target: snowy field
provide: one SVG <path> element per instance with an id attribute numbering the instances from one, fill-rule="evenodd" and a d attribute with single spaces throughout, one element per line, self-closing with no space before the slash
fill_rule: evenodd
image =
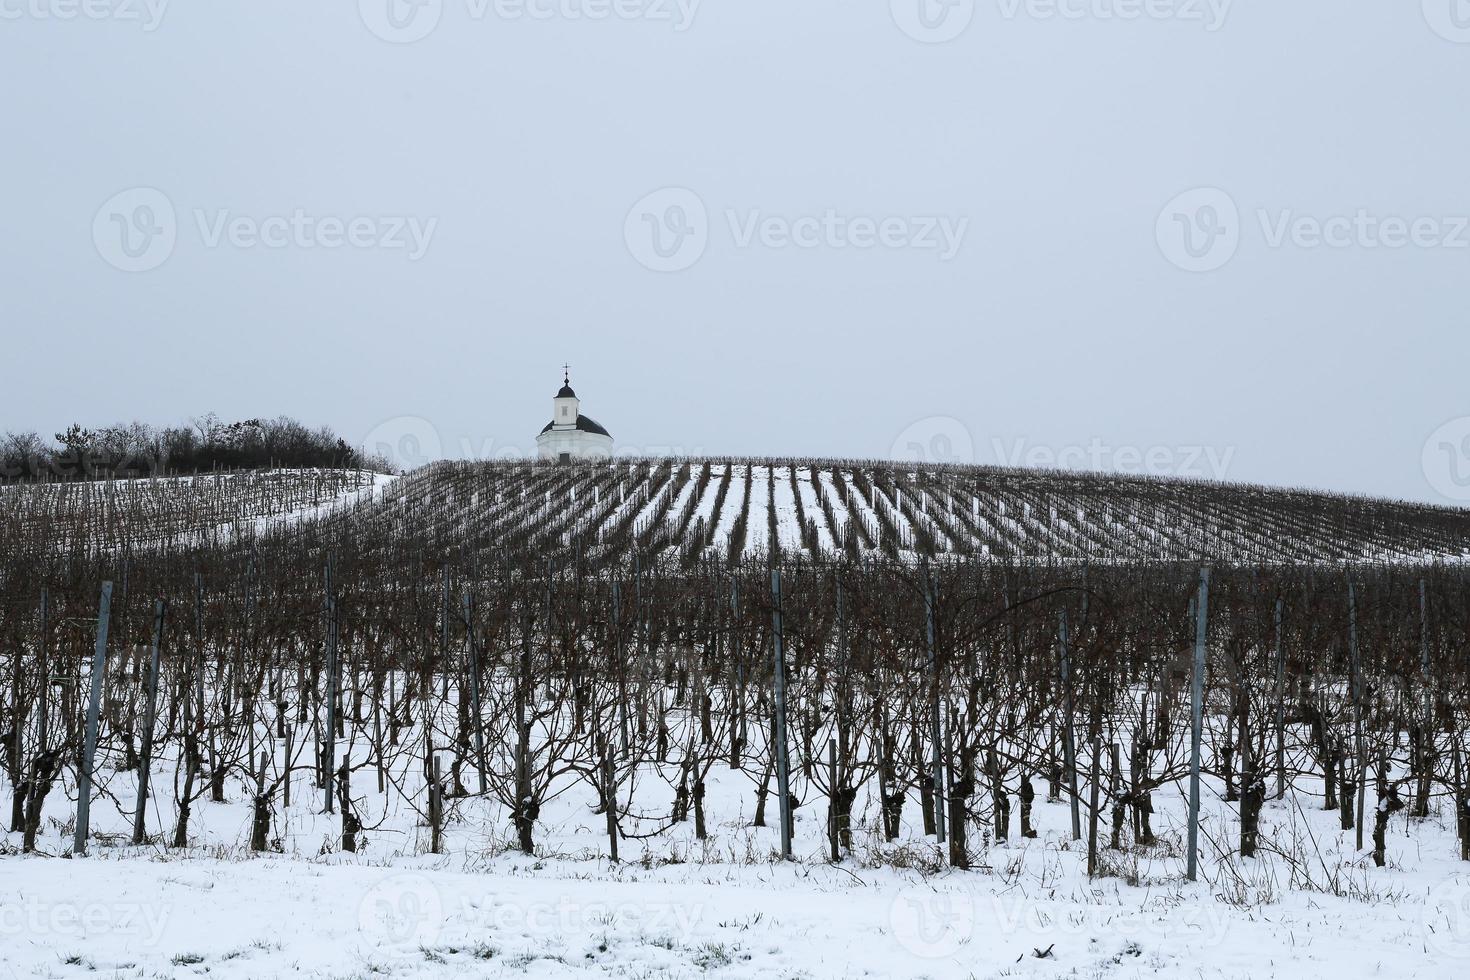
<path id="1" fill-rule="evenodd" d="M 1456 977 L 1470 969 L 1470 866 L 1457 861 L 1453 829 L 1439 816 L 1391 824 L 1387 868 L 1377 869 L 1308 793 L 1268 803 L 1262 822 L 1264 857 L 1246 862 L 1210 859 L 1236 830 L 1235 808 L 1208 792 L 1201 883 L 1182 882 L 1182 799 L 1157 793 L 1159 847 L 1103 853 L 1106 875 L 1087 880 L 1084 845 L 1071 842 L 1067 804 L 1037 802 L 1038 839 L 991 845 L 972 827 L 978 867 L 968 873 L 942 869 L 938 847 L 906 826 L 903 840 L 885 845 L 864 813 L 852 855 L 836 867 L 825 862 L 824 800 L 798 809 L 796 862 L 778 862 L 775 829 L 750 827 L 754 792 L 744 775 L 716 767 L 709 792 L 711 841 L 698 842 L 688 822 L 647 841 L 623 840 L 623 864 L 607 862 L 602 818 L 572 792 L 558 797 L 541 814 L 536 858 L 514 852 L 506 812 L 481 797 L 451 801 L 444 855 L 426 854 L 427 831 L 409 808 L 371 792 L 357 801 L 366 829 L 359 854 L 335 853 L 338 817 L 321 815 L 309 772 L 298 774 L 292 809 L 275 823 L 284 854 L 249 854 L 249 803 L 233 788 L 225 804 L 196 803 L 197 844 L 186 850 L 125 847 L 132 809 L 119 776 L 93 806 L 94 843 L 88 857 L 19 856 L 19 835 L 9 834 L 0 867 L 0 961 L 10 977 L 446 977 L 450 976 L 783 977 Z M 70 802 L 58 795 L 39 848 L 55 856 L 70 851 Z"/>

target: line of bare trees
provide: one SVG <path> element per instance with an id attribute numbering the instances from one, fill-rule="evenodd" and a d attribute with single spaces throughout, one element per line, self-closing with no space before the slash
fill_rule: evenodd
<path id="1" fill-rule="evenodd" d="M 117 479 L 232 470 L 255 470 L 271 468 L 365 468 L 386 470 L 386 462 L 370 458 L 327 427 L 313 429 L 291 418 L 224 421 L 210 413 L 185 426 L 154 426 L 140 421 L 91 429 L 75 423 L 48 439 L 35 432 L 10 432 L 0 435 L 0 482 Z"/>

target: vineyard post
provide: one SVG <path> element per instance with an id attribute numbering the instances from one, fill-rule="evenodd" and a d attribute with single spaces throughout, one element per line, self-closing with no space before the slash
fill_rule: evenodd
<path id="1" fill-rule="evenodd" d="M 430 778 L 428 807 L 431 832 L 430 852 L 434 854 L 442 853 L 443 792 L 442 785 L 442 769 L 440 759 L 431 747 L 427 768 Z"/>
<path id="2" fill-rule="evenodd" d="M 731 758 L 736 764 L 731 768 L 738 768 L 739 758 L 748 742 L 746 683 L 743 654 L 740 642 L 739 609 L 739 579 L 732 573 L 731 580 L 730 609 L 731 613 L 731 637 L 729 647 L 735 661 L 737 688 L 738 740 L 740 751 Z"/>
<path id="3" fill-rule="evenodd" d="M 634 575 L 634 620 L 633 624 L 635 637 L 634 657 L 638 666 L 639 708 L 639 735 L 644 733 L 646 722 L 645 694 L 649 685 L 648 674 L 651 668 L 650 651 L 647 641 L 645 615 L 643 600 L 641 563 L 638 551 L 635 546 L 633 555 Z M 660 711 L 662 706 L 662 700 L 660 695 Z"/>
<path id="4" fill-rule="evenodd" d="M 1189 799 L 1187 880 L 1192 882 L 1197 880 L 1201 753 L 1203 714 L 1203 692 L 1208 636 L 1208 609 L 1210 569 L 1201 569 L 1196 609 L 1196 634 L 1191 687 L 1191 745 Z"/>
<path id="5" fill-rule="evenodd" d="M 1355 833 L 1356 850 L 1363 851 L 1363 824 L 1368 768 L 1364 744 L 1361 693 L 1362 687 L 1361 668 L 1358 643 L 1356 591 L 1354 582 L 1348 581 L 1349 613 L 1349 637 L 1352 677 L 1350 687 L 1354 710 L 1356 767 L 1358 784 L 1357 789 Z"/>
<path id="6" fill-rule="evenodd" d="M 612 757 L 606 738 L 599 729 L 597 740 L 600 757 L 600 772 L 603 788 L 602 793 L 604 801 L 607 830 L 609 841 L 609 854 L 611 863 L 616 864 L 620 862 L 618 837 L 617 794 Z"/>
<path id="7" fill-rule="evenodd" d="M 27 794 L 27 781 L 23 775 L 24 757 L 23 737 L 26 726 L 26 701 L 23 690 L 25 677 L 24 664 L 26 659 L 18 645 L 12 660 L 13 674 L 11 733 L 8 765 L 12 790 L 12 816 L 10 828 L 12 832 L 22 832 L 24 823 L 24 801 Z M 44 690 L 47 682 L 43 674 L 39 687 Z"/>
<path id="8" fill-rule="evenodd" d="M 1454 801 L 1456 809 L 1458 838 L 1459 839 L 1461 860 L 1470 861 L 1470 793 L 1467 793 L 1463 770 L 1459 736 L 1457 734 L 1451 742 L 1454 785 Z"/>
<path id="9" fill-rule="evenodd" d="M 1067 769 L 1070 793 L 1072 840 L 1080 840 L 1082 836 L 1074 727 L 1074 693 L 1071 666 L 1067 609 L 1063 609 L 1060 614 L 1059 631 L 1061 662 L 1061 675 L 1064 699 L 1063 740 L 1064 764 Z"/>
<path id="10" fill-rule="evenodd" d="M 323 813 L 332 813 L 336 746 L 336 719 L 338 688 L 337 641 L 337 612 L 335 600 L 329 593 L 326 602 L 327 630 L 327 657 L 326 724 L 321 736 L 320 755 L 318 770 L 324 795 Z"/>
<path id="11" fill-rule="evenodd" d="M 829 737 L 828 744 L 829 793 L 828 832 L 831 860 L 833 864 L 841 862 L 839 842 L 837 812 L 839 791 L 838 778 L 837 744 L 835 739 Z"/>
<path id="12" fill-rule="evenodd" d="M 853 753 L 851 730 L 852 721 L 851 658 L 847 633 L 844 594 L 841 579 L 834 576 L 838 638 L 838 686 L 836 712 L 839 766 L 834 767 L 834 787 L 840 787 L 840 825 L 836 828 L 840 842 L 851 849 L 851 810 L 856 791 L 851 788 Z M 842 777 L 840 785 L 835 780 L 840 773 Z M 880 801 L 882 796 L 880 780 Z"/>
<path id="13" fill-rule="evenodd" d="M 1285 767 L 1285 707 L 1284 702 L 1285 658 L 1283 636 L 1283 599 L 1278 596 L 1275 607 L 1276 712 L 1276 741 L 1277 799 L 1284 799 L 1286 774 Z"/>
<path id="14" fill-rule="evenodd" d="M 384 673 L 374 667 L 372 680 L 374 689 L 373 695 L 372 716 L 373 733 L 372 741 L 377 783 L 377 793 L 385 793 L 387 780 L 386 763 L 384 759 L 384 736 L 382 722 L 382 710 L 384 702 Z M 391 663 L 386 672 L 391 678 L 393 669 Z M 387 696 L 390 700 L 389 708 L 391 712 L 391 687 Z"/>
<path id="15" fill-rule="evenodd" d="M 254 667 L 257 657 L 258 626 L 257 622 L 259 574 L 253 545 L 246 575 L 244 615 L 245 641 L 242 651 L 238 677 Z M 256 711 L 254 694 L 247 694 L 242 686 L 240 693 L 241 699 L 250 705 L 249 714 L 253 715 Z M 263 674 L 272 675 L 270 660 L 274 657 L 275 650 L 273 646 L 263 668 Z M 255 734 L 255 726 L 252 719 L 247 725 L 253 742 Z M 254 761 L 253 750 L 246 758 L 247 771 Z M 268 736 L 269 730 L 268 725 L 264 731 Z M 244 663 L 248 657 L 249 664 Z"/>
<path id="16" fill-rule="evenodd" d="M 78 778 L 78 798 L 73 853 L 77 855 L 85 855 L 89 830 L 93 766 L 98 734 L 98 718 L 105 677 L 106 650 L 113 585 L 111 581 L 104 581 L 101 591 L 95 651 L 92 670 L 89 700 L 85 724 L 84 746 Z"/>
<path id="17" fill-rule="evenodd" d="M 196 669 L 194 680 L 194 696 L 196 700 L 196 713 L 195 724 L 201 731 L 204 724 L 206 708 L 205 675 L 204 604 L 204 582 L 202 572 L 195 572 L 195 603 Z M 196 765 L 199 758 L 198 736 L 196 731 L 193 755 Z"/>
<path id="18" fill-rule="evenodd" d="M 1087 840 L 1087 872 L 1089 879 L 1095 878 L 1097 873 L 1098 841 L 1098 825 L 1100 809 L 1099 799 L 1101 778 L 1100 768 L 1102 751 L 1101 740 L 1101 710 L 1099 696 L 1094 692 L 1094 706 L 1091 713 L 1092 717 L 1090 737 L 1090 770 L 1088 835 Z"/>
<path id="19" fill-rule="evenodd" d="M 933 588 L 932 576 L 926 567 L 924 593 L 929 680 L 931 687 L 931 725 L 932 757 L 931 761 L 935 817 L 936 842 L 942 844 L 947 841 L 946 814 L 946 784 L 944 776 L 944 759 L 942 749 L 942 724 L 940 685 L 936 651 Z"/>
<path id="20" fill-rule="evenodd" d="M 1413 815 L 1418 818 L 1425 818 L 1429 815 L 1428 808 L 1434 768 L 1434 711 L 1432 690 L 1433 682 L 1430 670 L 1430 650 L 1427 587 L 1422 577 L 1419 582 L 1420 619 L 1421 633 L 1420 648 L 1423 691 L 1423 716 L 1420 726 L 1420 775 L 1416 800 Z"/>
<path id="21" fill-rule="evenodd" d="M 285 728 L 284 743 L 284 771 L 282 777 L 283 807 L 289 812 L 291 800 L 291 788 L 293 764 L 293 745 L 296 726 L 288 724 Z"/>
<path id="22" fill-rule="evenodd" d="M 449 637 L 451 613 L 450 608 L 450 568 L 446 562 L 442 571 L 441 596 L 440 658 L 441 684 L 441 700 L 448 701 L 449 669 Z"/>
<path id="23" fill-rule="evenodd" d="M 468 591 L 463 594 L 464 615 L 466 631 L 471 691 L 471 706 L 473 714 L 473 727 L 479 775 L 479 795 L 484 796 L 488 791 L 481 694 L 481 680 L 478 653 L 474 635 L 473 616 L 473 597 Z"/>
<path id="24" fill-rule="evenodd" d="M 49 708 L 48 699 L 51 682 L 49 660 L 49 622 L 50 610 L 49 589 L 43 589 L 41 597 L 39 651 L 39 672 L 40 686 L 38 694 L 38 739 L 37 748 L 40 753 L 46 752 L 49 733 Z"/>
<path id="25" fill-rule="evenodd" d="M 138 782 L 137 804 L 134 821 L 132 842 L 135 846 L 145 843 L 145 816 L 149 790 L 150 772 L 154 742 L 160 662 L 160 648 L 167 606 L 167 601 L 161 598 L 156 601 L 153 637 L 147 686 Z"/>
<path id="26" fill-rule="evenodd" d="M 622 757 L 625 761 L 629 757 L 631 743 L 628 708 L 627 685 L 627 674 L 621 622 L 621 590 L 620 581 L 615 578 L 612 583 L 612 614 L 618 689 L 618 708 L 620 735 L 620 751 Z"/>
<path id="27" fill-rule="evenodd" d="M 423 770 L 426 788 L 432 779 L 433 739 L 433 709 L 432 704 L 434 684 L 434 658 L 426 652 L 421 669 L 420 678 L 423 724 L 424 751 L 423 762 Z M 406 690 L 404 695 L 408 697 L 408 682 L 406 677 L 405 682 Z M 432 803 L 432 791 L 429 791 L 429 802 Z"/>
<path id="28" fill-rule="evenodd" d="M 121 635 L 126 636 L 127 632 L 126 627 L 128 606 L 130 559 L 124 557 L 121 562 L 121 581 L 113 614 L 118 620 Z M 109 495 L 111 495 L 113 487 L 112 477 L 108 478 L 107 484 Z M 128 658 L 124 655 L 124 669 Z"/>
<path id="29" fill-rule="evenodd" d="M 1462 861 L 1470 861 L 1470 780 L 1467 780 L 1462 761 L 1462 732 L 1457 730 L 1451 740 L 1453 755 L 1453 773 L 1455 784 L 1453 796 L 1456 804 L 1457 825 L 1459 832 L 1460 853 Z"/>
<path id="30" fill-rule="evenodd" d="M 535 851 L 532 838 L 536 810 L 539 806 L 532 796 L 531 769 L 531 724 L 528 713 L 535 690 L 532 663 L 532 634 L 534 615 L 527 602 L 523 612 L 519 664 L 514 690 L 516 721 L 514 819 L 522 852 L 530 855 Z"/>
<path id="31" fill-rule="evenodd" d="M 192 802 L 195 796 L 194 783 L 202 764 L 200 737 L 205 721 L 205 701 L 204 678 L 205 667 L 204 612 L 204 589 L 202 572 L 196 571 L 194 577 L 194 646 L 192 658 L 180 683 L 182 707 L 183 742 L 181 758 L 184 781 L 177 793 L 178 806 L 173 837 L 173 846 L 179 849 L 188 845 L 188 824 Z"/>
<path id="32" fill-rule="evenodd" d="M 268 845 L 267 840 L 270 822 L 270 810 L 266 793 L 266 772 L 270 756 L 268 750 L 262 749 L 259 756 L 259 767 L 256 771 L 255 790 L 252 806 L 252 829 L 250 849 L 255 852 L 265 851 Z M 140 804 L 139 814 L 143 809 Z"/>
<path id="33" fill-rule="evenodd" d="M 773 607 L 773 634 L 775 755 L 779 800 L 782 859 L 792 860 L 791 819 L 791 802 L 789 786 L 789 760 L 787 752 L 787 720 L 781 596 L 781 578 L 779 569 L 772 569 L 771 584 Z"/>

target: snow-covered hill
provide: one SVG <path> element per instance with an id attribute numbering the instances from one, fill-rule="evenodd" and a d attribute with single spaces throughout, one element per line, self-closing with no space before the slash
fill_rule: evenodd
<path id="1" fill-rule="evenodd" d="M 537 557 L 617 563 L 636 553 L 642 560 L 676 563 L 764 561 L 768 557 L 934 559 L 1115 564 L 1202 561 L 1265 564 L 1458 562 L 1470 556 L 1470 510 L 1251 486 L 980 467 L 935 467 L 847 461 L 709 459 L 564 465 L 512 462 L 434 464 L 399 478 L 361 471 L 288 470 L 116 482 L 31 485 L 0 489 L 0 538 L 27 549 L 63 551 L 77 545 L 96 550 L 223 544 L 321 521 L 346 536 L 412 536 L 450 548 L 479 537 Z"/>
<path id="2" fill-rule="evenodd" d="M 695 460 L 578 465 L 442 463 L 417 471 L 385 490 L 372 506 L 351 516 L 360 526 L 409 527 L 443 540 L 482 534 L 532 553 L 561 553 L 613 559 L 636 550 L 643 558 L 675 558 L 687 565 L 708 560 L 739 562 L 779 552 L 783 555 L 1002 560 L 1113 563 L 1202 560 L 1268 564 L 1451 561 L 1470 556 L 1470 511 L 1260 487 L 974 467 L 920 467 L 862 462 Z"/>
<path id="3" fill-rule="evenodd" d="M 368 500 L 394 478 L 362 470 L 313 469 L 309 470 L 280 469 L 145 479 L 47 483 L 0 486 L 0 538 L 12 547 L 65 552 L 75 547 L 102 552 L 210 545 L 290 526 L 301 521 L 324 517 L 340 509 Z"/>

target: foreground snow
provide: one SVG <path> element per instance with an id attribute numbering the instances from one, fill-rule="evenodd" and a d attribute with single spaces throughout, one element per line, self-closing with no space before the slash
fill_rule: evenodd
<path id="1" fill-rule="evenodd" d="M 502 828 L 483 801 L 471 800 L 448 855 L 419 854 L 399 833 L 371 833 L 360 855 L 301 853 L 250 858 L 236 846 L 197 847 L 188 852 L 96 846 L 87 858 L 0 857 L 0 963 L 16 977 L 118 976 L 309 977 L 571 976 L 892 977 L 1452 977 L 1470 970 L 1470 867 L 1453 860 L 1453 834 L 1436 820 L 1395 827 L 1388 869 L 1373 869 L 1351 852 L 1351 837 L 1326 828 L 1332 815 L 1271 803 L 1265 824 L 1284 842 L 1301 820 L 1319 835 L 1319 861 L 1341 873 L 1343 896 L 1291 889 L 1281 861 L 1251 862 L 1238 880 L 1228 863 L 1211 862 L 1200 885 L 1181 884 L 1171 849 L 1108 856 L 1116 875 L 1089 882 L 1079 868 L 1085 853 L 1065 837 L 1066 806 L 1039 806 L 1043 838 L 989 848 L 983 869 L 967 872 L 870 869 L 853 860 L 835 868 L 819 860 L 820 817 L 813 809 L 798 825 L 807 856 L 793 865 L 736 854 L 735 839 L 756 855 L 769 854 L 771 832 L 734 819 L 716 827 L 726 843 L 705 849 L 691 840 L 625 841 L 626 863 L 614 867 L 595 854 L 597 819 L 582 808 L 563 808 L 546 848 L 561 855 L 534 859 L 499 850 Z M 331 838 L 332 817 L 298 813 L 292 835 L 300 843 Z M 242 803 L 207 807 L 215 833 L 248 824 Z M 1226 828 L 1232 808 L 1217 802 L 1210 813 L 1215 830 Z M 63 826 L 44 843 L 60 851 Z M 916 855 L 927 855 L 928 841 L 907 844 Z"/>

